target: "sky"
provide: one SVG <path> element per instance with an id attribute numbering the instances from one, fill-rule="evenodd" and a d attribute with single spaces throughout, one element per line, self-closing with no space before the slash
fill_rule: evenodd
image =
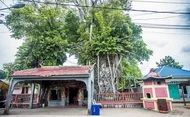
<path id="1" fill-rule="evenodd" d="M 17 47 L 21 45 L 22 44 L 22 40 L 16 40 L 10 37 L 10 33 L 8 28 L 7 30 L 7 27 L 2 24 L 0 24 L 0 69 L 2 69 L 4 63 L 6 63 L 13 62 L 15 58 L 15 55 L 17 51 Z M 7 4 L 6 5 L 10 6 L 14 4 L 12 0 L 5 0 L 3 1 Z M 7 10 L 0 10 L 0 14 L 4 14 L 4 16 L 5 16 L 11 11 Z M 5 8 L 7 7 L 0 2 L 0 8 Z M 4 20 L 5 17 L 2 17 L 1 15 L 0 19 L 3 20 Z"/>
<path id="2" fill-rule="evenodd" d="M 159 60 L 169 55 L 173 57 L 176 61 L 183 65 L 184 65 L 184 69 L 190 69 L 190 61 L 189 63 L 190 57 L 190 43 L 189 38 L 190 34 L 190 30 L 168 29 L 158 29 L 146 28 L 142 28 L 143 30 L 142 37 L 144 41 L 149 49 L 153 50 L 153 56 L 150 57 L 149 61 L 145 62 L 142 63 L 144 64 L 139 64 L 139 66 L 143 74 L 144 75 L 148 73 L 150 69 L 151 68 L 155 68 L 156 66 L 155 62 L 159 62 Z M 178 14 L 165 14 L 155 13 L 135 12 L 130 12 L 131 20 L 137 24 L 147 23 L 150 24 L 155 24 L 176 25 L 188 25 L 187 19 L 184 15 Z M 4 25 L 0 24 L 0 69 L 2 69 L 3 63 L 7 63 L 12 62 L 14 61 L 16 52 L 17 52 L 17 48 L 21 45 L 23 41 L 21 40 L 16 40 L 10 37 L 10 35 L 9 31 Z M 188 2 L 188 0 L 134 0 L 132 3 L 132 9 L 150 10 L 163 11 L 174 11 L 178 12 L 181 11 L 185 11 L 185 10 L 190 4 L 182 4 L 160 3 L 156 3 L 146 2 L 149 1 L 153 1 L 176 2 Z M 64 65 L 76 65 L 77 61 L 74 56 L 70 56 L 67 61 Z M 12 3 L 14 5 L 13 0 L 4 0 L 4 1 L 9 7 Z M 9 10 L 6 10 L 6 12 L 4 12 L 0 10 L 0 14 L 4 13 L 5 15 L 8 14 Z M 0 8 L 2 8 L 7 7 L 0 3 Z M 4 17 L 0 17 L 0 19 L 4 19 Z M 140 1 L 142 2 L 137 2 Z M 190 21 L 189 24 L 190 26 Z"/>
<path id="3" fill-rule="evenodd" d="M 184 69 L 190 69 L 190 61 L 189 63 L 190 57 L 190 43 L 189 38 L 190 34 L 190 30 L 168 29 L 160 29 L 146 28 L 142 28 L 143 32 L 142 36 L 144 41 L 149 49 L 153 50 L 153 56 L 151 56 L 149 61 L 139 65 L 139 66 L 141 70 L 144 75 L 149 72 L 149 69 L 157 67 L 155 63 L 161 61 L 159 60 L 163 58 L 166 56 L 171 56 L 178 62 L 183 65 L 184 65 Z M 188 25 L 187 23 L 187 19 L 185 15 L 177 14 L 165 14 L 155 13 L 135 12 L 131 12 L 130 15 L 132 19 L 132 21 L 136 23 L 137 24 L 147 23 L 152 24 L 156 24 L 175 25 Z M 160 11 L 172 11 L 176 12 L 185 11 L 189 4 L 181 4 L 161 3 L 140 2 L 135 2 L 136 0 L 135 0 L 132 4 L 132 8 L 135 9 L 151 10 Z M 188 2 L 188 0 L 147 0 L 146 1 L 150 1 L 173 2 Z M 138 0 L 136 1 L 145 1 L 145 0 Z"/>

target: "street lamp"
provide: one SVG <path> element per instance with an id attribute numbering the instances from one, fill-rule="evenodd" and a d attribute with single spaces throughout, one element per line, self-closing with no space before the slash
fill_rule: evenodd
<path id="1" fill-rule="evenodd" d="M 14 8 L 16 9 L 24 7 L 26 5 L 23 3 L 18 3 L 10 7 L 0 9 L 0 11 L 3 10 Z M 0 19 L 0 24 L 3 24 L 4 23 L 3 20 Z M 0 15 L 3 16 L 5 14 L 1 15 L 3 14 Z"/>
<path id="2" fill-rule="evenodd" d="M 0 10 L 4 10 L 12 8 L 17 8 L 15 9 L 20 8 L 21 8 L 25 6 L 25 4 L 23 3 L 20 3 L 16 4 L 10 7 L 0 9 Z"/>

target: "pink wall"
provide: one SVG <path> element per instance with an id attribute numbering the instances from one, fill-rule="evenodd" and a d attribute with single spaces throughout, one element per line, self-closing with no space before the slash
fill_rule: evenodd
<path id="1" fill-rule="evenodd" d="M 144 85 L 152 85 L 152 81 L 144 81 Z"/>
<path id="2" fill-rule="evenodd" d="M 144 88 L 144 97 L 146 97 L 146 94 L 149 93 L 150 93 L 151 97 L 153 97 L 153 95 L 152 88 Z"/>
<path id="3" fill-rule="evenodd" d="M 155 107 L 154 106 L 154 102 L 148 102 L 144 101 L 144 108 L 149 109 L 154 109 Z"/>
<path id="4" fill-rule="evenodd" d="M 163 97 L 167 98 L 168 96 L 166 87 L 161 87 L 159 88 L 155 88 L 156 97 L 159 98 L 159 97 Z"/>

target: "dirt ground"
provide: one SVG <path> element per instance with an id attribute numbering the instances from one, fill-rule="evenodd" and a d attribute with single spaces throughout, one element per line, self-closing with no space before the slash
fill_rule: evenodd
<path id="1" fill-rule="evenodd" d="M 173 111 L 166 114 L 161 113 L 152 111 L 150 110 L 146 110 L 142 108 L 102 108 L 100 111 L 100 116 L 105 117 L 190 117 L 190 102 L 188 105 L 189 108 L 185 108 L 182 103 L 178 104 L 173 104 Z M 42 108 L 30 109 L 12 108 L 14 109 L 10 109 L 10 115 L 3 115 L 3 111 L 0 111 L 0 116 L 3 117 L 9 117 L 7 116 L 14 117 L 23 117 L 34 116 L 39 117 L 44 116 L 52 116 L 71 117 L 84 117 L 89 116 L 91 115 L 87 115 L 87 109 L 85 108 Z"/>

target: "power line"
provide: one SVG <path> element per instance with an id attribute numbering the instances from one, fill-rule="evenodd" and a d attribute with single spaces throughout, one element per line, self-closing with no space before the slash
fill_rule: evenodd
<path id="1" fill-rule="evenodd" d="M 149 10 L 145 10 L 135 9 L 131 9 L 131 11 L 142 12 L 147 12 L 156 13 L 169 14 L 190 14 L 190 12 L 182 12 L 168 11 L 163 11 Z"/>
<path id="2" fill-rule="evenodd" d="M 178 29 L 189 30 L 190 29 L 190 25 L 172 25 L 162 24 L 158 24 L 144 23 L 137 23 L 136 21 L 136 24 L 141 26 L 143 28 L 148 28 L 161 29 Z"/>
<path id="3" fill-rule="evenodd" d="M 82 5 L 78 5 L 72 4 L 60 3 L 48 2 L 44 2 L 36 1 L 36 3 L 44 4 L 55 5 L 71 6 L 79 7 L 90 8 L 88 7 L 97 8 L 105 9 L 114 10 L 122 10 L 127 11 L 142 12 L 147 12 L 148 14 L 148 12 L 152 13 L 156 13 L 171 14 L 190 14 L 190 12 L 182 12 L 168 11 L 161 11 L 149 10 L 135 9 L 122 8 L 110 7 L 106 7 L 96 6 L 92 6 L 84 5 L 86 6 Z M 32 1 L 26 1 L 29 2 L 34 2 Z"/>
<path id="4" fill-rule="evenodd" d="M 155 18 L 148 18 L 136 19 L 132 19 L 136 21 L 137 20 L 155 20 L 156 19 L 157 20 L 162 19 L 166 19 L 176 17 L 181 15 L 180 13 L 179 15 L 175 16 L 177 15 L 173 16 L 162 17 L 158 18 L 159 17 Z"/>
<path id="5" fill-rule="evenodd" d="M 11 33 L 9 32 L 0 32 L 1 33 Z"/>
<path id="6" fill-rule="evenodd" d="M 2 0 L 0 0 L 0 2 L 6 6 L 9 10 L 11 10 L 9 6 L 5 4 Z"/>
<path id="7" fill-rule="evenodd" d="M 141 25 L 152 26 L 156 26 L 169 27 L 179 27 L 186 28 L 190 28 L 190 25 L 171 25 L 163 24 L 159 24 L 145 23 L 141 23 L 135 22 L 135 24 Z"/>
<path id="8" fill-rule="evenodd" d="M 190 26 L 189 28 L 181 27 L 168 27 L 154 26 L 149 26 L 141 25 L 142 28 L 146 28 L 159 29 L 173 29 L 186 30 L 190 30 Z"/>
<path id="9" fill-rule="evenodd" d="M 165 32 L 161 32 L 149 31 L 143 30 L 143 34 L 145 32 L 152 33 L 165 34 L 178 35 L 190 35 L 190 34 L 179 33 L 175 33 Z"/>
<path id="10" fill-rule="evenodd" d="M 156 13 L 143 13 L 143 14 L 132 16 L 135 17 L 143 16 L 148 15 L 152 15 Z"/>
<path id="11" fill-rule="evenodd" d="M 162 1 L 164 2 L 159 1 L 155 1 L 141 0 L 132 0 L 132 2 L 137 2 L 150 3 L 157 3 L 161 4 L 159 3 L 164 4 L 190 4 L 190 2 L 172 2 Z"/>
<path id="12" fill-rule="evenodd" d="M 0 9 L 0 12 L 9 13 L 10 13 L 10 11 L 6 11 L 2 10 L 2 12 Z"/>
<path id="13" fill-rule="evenodd" d="M 136 17 L 148 15 L 153 15 L 157 13 L 151 12 L 145 12 L 143 15 L 140 11 L 141 14 L 140 15 L 136 15 L 132 17 Z M 173 11 L 177 12 L 175 11 L 182 11 L 179 9 Z M 174 15 L 176 15 L 175 13 Z M 182 15 L 182 14 L 181 13 L 181 15 Z"/>

